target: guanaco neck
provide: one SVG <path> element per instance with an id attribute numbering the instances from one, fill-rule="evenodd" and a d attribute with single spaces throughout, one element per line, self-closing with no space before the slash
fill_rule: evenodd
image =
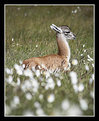
<path id="1" fill-rule="evenodd" d="M 58 48 L 58 55 L 64 56 L 69 59 L 68 60 L 70 59 L 70 48 L 68 43 L 64 35 L 62 34 L 57 34 L 56 37 Z"/>

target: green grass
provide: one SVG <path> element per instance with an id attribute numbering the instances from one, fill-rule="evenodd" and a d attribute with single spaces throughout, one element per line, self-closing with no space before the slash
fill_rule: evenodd
<path id="1" fill-rule="evenodd" d="M 61 109 L 61 104 L 64 99 L 68 99 L 71 105 L 74 104 L 80 106 L 79 101 L 80 98 L 87 100 L 88 104 L 88 108 L 87 110 L 83 110 L 81 109 L 83 113 L 82 115 L 87 115 L 91 116 L 94 115 L 94 108 L 93 110 L 94 102 L 93 104 L 94 99 L 90 96 L 90 92 L 94 90 L 94 82 L 91 84 L 89 84 L 89 80 L 94 72 L 94 68 L 92 67 L 92 63 L 94 64 L 94 62 L 90 62 L 87 60 L 87 55 L 90 55 L 90 57 L 94 58 L 93 53 L 94 55 L 94 51 L 93 28 L 94 27 L 93 20 L 93 6 L 80 6 L 80 9 L 76 8 L 79 6 L 6 6 L 5 23 L 6 27 L 5 28 L 5 38 L 6 36 L 5 45 L 5 67 L 8 68 L 14 68 L 15 63 L 19 64 L 19 60 L 24 60 L 31 57 L 35 57 L 42 56 L 54 53 L 57 53 L 57 48 L 56 37 L 55 32 L 50 29 L 50 24 L 54 24 L 58 26 L 63 25 L 68 25 L 71 29 L 72 32 L 76 34 L 76 40 L 70 40 L 69 43 L 71 51 L 71 57 L 70 61 L 71 63 L 73 59 L 78 59 L 78 63 L 76 66 L 72 65 L 71 66 L 71 71 L 73 71 L 77 73 L 78 77 L 78 84 L 83 83 L 84 85 L 84 90 L 81 92 L 75 93 L 71 81 L 69 74 L 69 72 L 65 73 L 59 73 L 62 77 L 62 79 L 59 78 L 61 77 L 57 77 L 53 74 L 52 73 L 52 77 L 55 82 L 55 86 L 53 90 L 49 89 L 45 90 L 43 86 L 41 86 L 42 81 L 40 81 L 39 77 L 34 76 L 37 81 L 38 79 L 39 87 L 38 92 L 34 95 L 33 96 L 31 100 L 27 100 L 25 97 L 25 93 L 20 89 L 20 85 L 19 87 L 14 87 L 7 83 L 6 84 L 5 89 L 6 101 L 7 107 L 8 105 L 10 109 L 11 101 L 12 101 L 14 96 L 18 96 L 20 99 L 20 104 L 16 107 L 18 108 L 11 109 L 10 113 L 6 112 L 6 115 L 22 115 L 26 109 L 27 110 L 33 111 L 34 115 L 37 115 L 36 112 L 37 109 L 34 106 L 34 102 L 38 101 L 41 105 L 42 108 L 46 115 L 56 115 L 55 111 L 56 112 L 59 111 L 58 115 L 67 115 L 66 112 Z M 14 79 L 13 81 L 16 82 L 18 76 L 21 80 L 21 84 L 25 82 L 23 81 L 29 78 L 23 76 L 19 76 L 14 69 L 14 74 L 12 75 Z M 49 103 L 47 100 L 49 94 L 51 94 L 52 92 L 55 96 L 55 100 L 53 103 Z M 59 88 L 56 84 L 56 80 L 57 78 L 61 80 L 61 86 Z M 89 71 L 85 71 L 85 65 L 86 63 L 89 67 Z M 43 99 L 41 101 L 39 98 L 40 93 L 41 94 L 43 95 Z M 43 80 L 46 84 L 46 80 L 44 75 L 42 75 Z M 77 13 L 73 14 L 72 11 L 74 10 L 77 9 Z M 5 74 L 6 78 L 10 75 Z M 82 46 L 85 44 L 85 47 Z M 86 52 L 83 51 L 86 49 Z M 14 38 L 13 42 L 12 38 Z M 35 46 L 38 45 L 38 47 Z M 83 54 L 83 56 L 80 55 Z"/>

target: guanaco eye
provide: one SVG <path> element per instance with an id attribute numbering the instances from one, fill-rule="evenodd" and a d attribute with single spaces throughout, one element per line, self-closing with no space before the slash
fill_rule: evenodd
<path id="1" fill-rule="evenodd" d="M 65 31 L 64 34 L 66 35 L 71 32 L 69 31 Z"/>
<path id="2" fill-rule="evenodd" d="M 70 33 L 70 31 L 69 31 L 65 33 Z"/>

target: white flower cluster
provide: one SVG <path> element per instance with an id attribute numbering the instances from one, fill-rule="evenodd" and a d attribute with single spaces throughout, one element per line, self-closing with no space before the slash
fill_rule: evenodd
<path id="1" fill-rule="evenodd" d="M 17 107 L 20 103 L 20 98 L 18 96 L 14 96 L 13 99 L 10 104 L 10 107 L 13 111 L 13 109 L 17 108 Z"/>
<path id="2" fill-rule="evenodd" d="M 69 109 L 70 105 L 70 103 L 68 99 L 64 99 L 66 100 L 63 100 L 61 104 L 61 108 L 66 111 Z"/>
<path id="3" fill-rule="evenodd" d="M 84 114 L 83 113 L 79 106 L 80 105 L 74 104 L 73 104 L 69 101 L 71 100 L 65 99 L 64 99 L 61 104 L 61 107 L 65 115 L 70 116 L 76 116 Z"/>
<path id="4" fill-rule="evenodd" d="M 78 80 L 77 79 L 77 73 L 73 71 L 71 71 L 69 75 L 70 75 L 72 84 L 77 84 Z"/>
<path id="5" fill-rule="evenodd" d="M 76 14 L 77 12 L 81 10 L 79 6 L 74 10 L 72 10 L 72 14 Z"/>
<path id="6" fill-rule="evenodd" d="M 36 109 L 36 115 L 42 116 L 46 115 L 45 114 L 42 108 L 41 109 L 41 104 L 40 103 L 36 101 L 34 104 L 34 106 Z"/>
<path id="7" fill-rule="evenodd" d="M 5 72 L 8 74 L 12 74 L 11 75 L 13 74 L 13 69 L 5 68 Z"/>
<path id="8" fill-rule="evenodd" d="M 79 106 L 80 105 L 73 104 L 69 109 L 66 114 L 69 116 L 79 116 L 80 114 L 80 117 L 83 113 Z"/>
<path id="9" fill-rule="evenodd" d="M 23 67 L 18 65 L 19 64 L 15 64 L 14 67 L 15 68 L 18 75 L 22 75 L 23 73 Z"/>
<path id="10" fill-rule="evenodd" d="M 34 102 L 35 112 L 30 109 L 23 111 L 23 115 L 26 116 L 33 116 L 35 115 L 42 116 L 46 115 L 40 103 L 40 101 L 42 102 L 45 98 L 49 106 L 50 106 L 54 103 L 57 96 L 56 95 L 54 92 L 56 85 L 59 89 L 62 85 L 62 79 L 64 79 L 63 75 L 60 73 L 53 73 L 53 71 L 49 70 L 43 72 L 34 68 L 31 70 L 28 69 L 24 70 L 24 65 L 22 65 L 22 61 L 21 60 L 19 61 L 20 65 L 16 64 L 14 66 L 14 70 L 13 68 L 9 69 L 10 68 L 5 68 L 6 75 L 7 74 L 8 74 L 6 79 L 7 84 L 11 84 L 9 85 L 14 86 L 15 90 L 19 88 L 20 86 L 20 88 L 25 95 L 26 100 L 29 101 L 33 100 L 33 95 L 34 97 L 37 93 L 39 101 L 38 100 Z M 69 115 L 71 116 L 82 115 L 84 110 L 85 111 L 88 110 L 88 104 L 87 100 L 80 98 L 79 101 L 79 105 L 74 104 L 72 105 L 70 101 L 67 99 L 63 99 L 60 106 L 61 106 L 62 113 L 61 111 L 57 112 L 57 113 Z M 83 82 L 79 82 L 78 79 L 77 73 L 73 71 L 72 70 L 69 74 L 71 82 L 73 88 L 75 93 L 80 93 L 84 90 L 84 86 Z M 7 104 L 6 107 L 7 114 L 10 114 L 13 109 L 16 109 L 19 105 L 20 107 L 20 97 L 15 95 L 12 100 L 9 107 Z M 45 97 L 45 96 L 41 91 L 38 96 L 39 88 L 41 88 L 44 87 L 45 91 L 49 90 L 52 92 L 48 94 L 46 98 Z M 92 74 L 90 79 L 89 80 L 89 84 L 92 84 L 94 80 L 94 74 Z M 74 65 L 74 66 L 78 64 L 78 60 L 77 59 L 73 59 L 72 61 L 72 65 Z M 94 91 L 90 91 L 90 96 L 93 100 L 94 98 Z M 85 69 L 88 71 L 89 71 L 89 67 L 86 63 L 85 65 Z M 93 61 L 91 57 L 88 54 L 88 59 L 90 59 L 90 61 Z M 16 72 L 17 76 L 15 79 L 13 73 Z M 22 79 L 21 81 L 21 76 L 23 76 L 25 77 L 24 82 Z M 40 65 L 45 69 L 46 70 L 46 68 L 44 65 Z M 39 66 L 38 68 L 40 69 L 41 67 Z M 82 46 L 85 47 L 85 45 Z M 94 65 L 95 64 L 91 65 L 94 66 Z M 55 111 L 54 113 L 56 113 Z"/>
<path id="11" fill-rule="evenodd" d="M 84 86 L 83 83 L 76 84 L 78 83 L 77 74 L 76 72 L 71 71 L 69 75 L 71 79 L 71 83 L 72 83 L 74 91 L 76 92 L 74 93 L 81 92 L 84 90 Z"/>
<path id="12" fill-rule="evenodd" d="M 55 83 L 52 77 L 49 78 L 45 81 L 47 82 L 45 88 L 47 91 L 50 87 L 50 89 L 54 89 L 55 85 Z"/>
<path id="13" fill-rule="evenodd" d="M 24 75 L 29 77 L 32 78 L 33 78 L 33 73 L 30 69 L 26 69 L 25 71 L 24 69 Z"/>
<path id="14" fill-rule="evenodd" d="M 23 112 L 23 116 L 34 116 L 34 112 L 33 111 L 28 109 L 29 110 L 24 110 Z"/>
<path id="15" fill-rule="evenodd" d="M 92 84 L 94 80 L 94 74 L 92 74 L 90 79 L 89 80 L 89 84 Z"/>
<path id="16" fill-rule="evenodd" d="M 84 99 L 80 99 L 79 102 L 80 102 L 80 106 L 82 110 L 87 110 L 88 108 L 88 104 L 86 100 Z"/>
<path id="17" fill-rule="evenodd" d="M 30 92 L 34 94 L 38 91 L 39 85 L 38 81 L 32 78 L 33 79 L 26 80 L 21 84 L 21 88 L 23 92 L 32 91 Z"/>

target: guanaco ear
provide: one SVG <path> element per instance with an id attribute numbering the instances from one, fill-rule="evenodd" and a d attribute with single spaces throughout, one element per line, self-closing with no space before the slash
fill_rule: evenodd
<path id="1" fill-rule="evenodd" d="M 56 26 L 56 25 L 53 24 L 49 27 L 51 27 L 51 29 L 59 33 L 62 33 L 62 29 L 61 28 Z"/>

